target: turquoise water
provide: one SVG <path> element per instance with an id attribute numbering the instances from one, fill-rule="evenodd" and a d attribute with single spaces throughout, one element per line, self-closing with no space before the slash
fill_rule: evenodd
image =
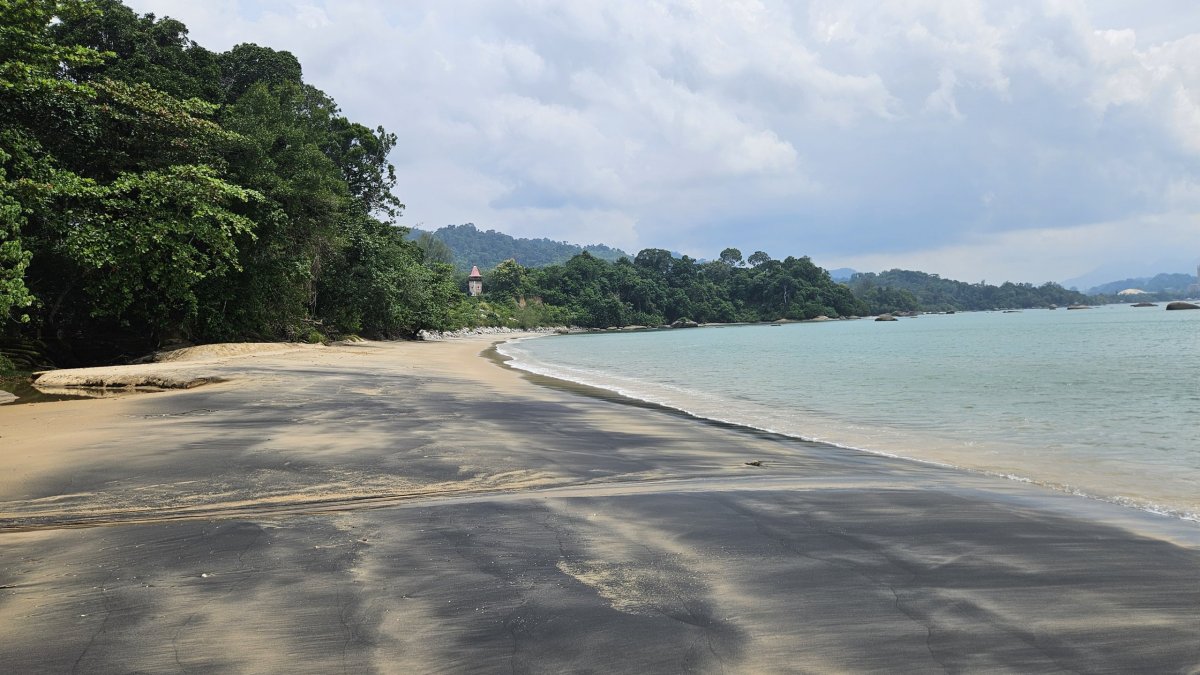
<path id="1" fill-rule="evenodd" d="M 1085 310 L 1040 310 L 924 316 L 886 323 L 867 320 L 558 336 L 513 342 L 500 346 L 514 367 L 607 389 L 709 418 L 862 450 L 987 472 L 1179 517 L 1200 519 L 1200 312 L 1113 305 Z"/>

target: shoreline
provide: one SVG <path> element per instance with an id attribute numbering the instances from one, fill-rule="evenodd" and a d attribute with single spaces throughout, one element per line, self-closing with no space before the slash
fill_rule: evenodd
<path id="1" fill-rule="evenodd" d="M 443 336 L 436 340 L 375 343 L 386 345 L 426 346 L 439 345 L 453 346 L 458 355 L 431 363 L 442 372 L 460 375 L 507 393 L 531 394 L 512 386 L 517 380 L 547 391 L 583 396 L 608 403 L 667 414 L 691 423 L 743 434 L 759 439 L 858 454 L 870 458 L 911 463 L 974 477 L 1022 485 L 1072 500 L 1081 500 L 1194 526 L 1200 523 L 1194 514 L 1149 506 L 1115 497 L 1089 494 L 1071 486 L 1043 482 L 1021 476 L 809 438 L 704 415 L 619 391 L 511 365 L 514 358 L 501 351 L 503 344 L 562 335 L 549 332 L 508 330 L 501 332 L 492 331 Z M 295 356 L 338 347 L 354 347 L 357 343 L 310 345 L 298 343 L 231 343 L 183 349 L 165 359 L 139 364 L 48 371 L 55 386 L 49 399 L 0 406 L 0 422 L 4 412 L 19 408 L 71 402 L 84 407 L 70 413 L 72 417 L 101 401 L 113 402 L 182 392 L 199 387 L 210 389 L 216 385 L 237 386 L 238 375 L 214 375 L 219 367 L 247 359 Z M 14 424 L 7 429 L 0 428 L 0 439 L 19 444 L 29 443 L 29 431 Z M 387 495 L 346 497 L 348 503 L 365 503 L 371 499 L 401 501 L 405 498 Z M 81 418 L 87 422 L 112 414 L 98 410 Z M 312 504 L 318 508 L 337 508 L 321 499 Z M 461 353 L 474 352 L 478 359 L 462 361 Z M 89 527 L 88 522 L 64 524 L 68 527 Z M 141 382 L 158 381 L 164 386 L 143 386 Z M 1200 546 L 1200 526 L 1195 530 L 1195 543 Z M 1172 539 L 1181 541 L 1193 539 L 1174 535 Z M 0 511 L 0 532 L 5 529 Z M 8 415 L 21 421 L 23 415 Z M 510 379 L 496 374 L 510 373 Z"/>
<path id="2" fill-rule="evenodd" d="M 757 439 L 860 455 L 867 458 L 910 463 L 978 478 L 1022 485 L 1070 500 L 1081 500 L 1193 526 L 1200 524 L 1194 514 L 1153 508 L 1112 497 L 1088 494 L 1070 486 L 1043 482 L 1021 476 L 809 438 L 704 415 L 653 400 L 642 399 L 620 391 L 531 370 L 510 364 L 515 358 L 500 351 L 504 344 L 562 335 L 547 332 L 510 330 L 502 332 L 482 332 L 440 337 L 436 340 L 376 343 L 411 346 L 453 345 L 454 357 L 438 359 L 429 364 L 442 372 L 462 376 L 507 394 L 533 394 L 513 386 L 518 381 L 552 392 L 579 395 L 621 406 L 667 414 L 687 422 L 745 435 Z M 54 371 L 54 393 L 65 397 L 0 406 L 0 422 L 4 412 L 19 408 L 71 402 L 84 407 L 70 412 L 72 417 L 101 401 L 114 402 L 183 392 L 200 387 L 211 390 L 216 385 L 237 386 L 238 375 L 214 375 L 216 368 L 247 359 L 296 356 L 331 346 L 294 343 L 232 343 L 183 349 L 181 353 L 197 350 L 197 355 L 184 354 L 149 363 Z M 29 433 L 22 434 L 16 425 L 0 432 L 0 439 L 20 444 L 29 442 Z M 347 504 L 366 504 L 367 500 L 403 501 L 404 496 L 347 496 Z M 97 411 L 81 418 L 89 422 L 113 413 Z M 144 386 L 124 382 L 164 381 L 166 386 Z M 338 508 L 323 499 L 313 503 L 316 508 Z M 479 359 L 461 360 L 462 353 L 472 352 Z M 68 527 L 89 527 L 88 522 L 64 524 Z M 1200 527 L 1195 528 L 1195 544 L 1200 546 Z M 330 345 L 351 348 L 361 342 Z M 1176 541 L 1193 540 L 1176 534 L 1171 537 Z M 0 531 L 4 531 L 3 515 L 0 511 Z M 111 384 L 92 385 L 88 382 L 107 382 Z M 20 420 L 23 415 L 9 415 Z"/>
<path id="3" fill-rule="evenodd" d="M 897 451 L 863 446 L 811 437 L 715 416 L 681 407 L 672 403 L 643 397 L 615 386 L 610 387 L 576 379 L 529 364 L 513 365 L 518 358 L 504 353 L 499 349 L 507 342 L 517 343 L 543 336 L 530 336 L 497 342 L 493 349 L 500 355 L 495 360 L 503 366 L 525 374 L 530 380 L 542 385 L 642 407 L 667 411 L 681 415 L 686 418 L 723 427 L 744 429 L 770 437 L 785 438 L 873 456 L 964 472 L 968 474 L 1025 484 L 1077 498 L 1099 502 L 1148 514 L 1180 521 L 1200 527 L 1200 512 L 1196 507 L 1157 502 L 1150 498 L 1101 493 L 1092 488 L 1037 478 L 1021 473 L 1020 469 L 1000 469 L 956 463 L 952 459 L 914 456 Z"/>
<path id="4" fill-rule="evenodd" d="M 167 670 L 352 672 L 601 670 L 642 672 L 666 669 L 772 671 L 798 664 L 817 671 L 911 670 L 1186 670 L 1200 661 L 1200 539 L 1194 526 L 1022 484 L 703 421 L 677 412 L 547 384 L 497 362 L 496 335 L 431 343 L 366 343 L 205 362 L 225 382 L 143 396 L 0 407 L 0 459 L 17 468 L 0 478 L 0 658 L 22 672 Z"/>

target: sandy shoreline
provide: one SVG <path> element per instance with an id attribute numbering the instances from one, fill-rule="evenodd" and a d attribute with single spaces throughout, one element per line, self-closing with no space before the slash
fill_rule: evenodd
<path id="1" fill-rule="evenodd" d="M 0 660 L 23 672 L 109 671 L 299 672 L 560 671 L 586 669 L 627 672 L 674 670 L 757 672 L 895 670 L 1191 670 L 1200 665 L 1200 536 L 1188 524 L 1018 484 L 705 423 L 681 415 L 544 386 L 478 355 L 504 335 L 430 343 L 373 343 L 229 353 L 149 366 L 156 377 L 210 377 L 219 382 L 190 389 L 90 401 L 64 401 L 0 407 L 0 564 Z"/>

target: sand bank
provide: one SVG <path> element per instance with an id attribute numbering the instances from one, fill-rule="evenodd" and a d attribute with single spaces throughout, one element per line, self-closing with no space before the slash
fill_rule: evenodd
<path id="1" fill-rule="evenodd" d="M 479 356 L 495 336 L 430 343 L 375 343 L 209 355 L 146 366 L 183 368 L 222 380 L 202 387 L 96 401 L 63 401 L 0 408 L 0 564 L 0 662 L 20 672 L 396 672 L 731 671 L 735 672 L 984 670 L 1189 671 L 1200 665 L 1200 541 L 1195 526 L 1017 484 L 740 430 L 536 383 Z"/>

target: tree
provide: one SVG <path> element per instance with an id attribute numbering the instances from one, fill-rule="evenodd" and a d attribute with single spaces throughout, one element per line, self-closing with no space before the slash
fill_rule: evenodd
<path id="1" fill-rule="evenodd" d="M 675 262 L 673 257 L 669 251 L 662 249 L 644 249 L 638 253 L 634 259 L 634 264 L 639 268 L 647 272 L 657 276 L 664 277 L 669 274 Z"/>
<path id="2" fill-rule="evenodd" d="M 414 337 L 421 329 L 449 329 L 449 312 L 461 295 L 453 281 L 449 266 L 438 264 L 428 267 L 422 264 L 420 248 L 405 239 L 403 230 L 366 217 L 357 222 L 349 236 L 349 245 L 342 254 L 326 268 L 320 282 L 318 316 L 328 323 L 328 328 L 341 332 L 357 333 L 376 338 Z"/>
<path id="3" fill-rule="evenodd" d="M 302 68 L 298 60 L 289 52 L 276 50 L 254 44 L 243 43 L 235 46 L 228 51 L 217 56 L 217 61 L 220 70 L 219 81 L 223 101 L 232 102 L 240 99 L 251 86 L 262 83 L 269 88 L 285 84 L 302 85 Z"/>
<path id="4" fill-rule="evenodd" d="M 0 0 L 0 162 L 0 322 L 9 318 L 12 311 L 28 308 L 35 299 L 26 283 L 26 271 L 34 255 L 20 235 L 27 222 L 29 193 L 35 191 L 30 178 L 49 179 L 54 171 L 38 138 L 40 132 L 60 126 L 63 122 L 62 110 L 74 110 L 88 102 L 94 94 L 91 88 L 65 76 L 70 72 L 101 62 L 104 55 L 97 50 L 60 44 L 52 37 L 51 26 L 58 20 L 87 17 L 93 12 L 86 4 L 77 0 L 31 2 L 27 0 Z M 28 322 L 28 315 L 19 317 Z M 5 326 L 0 323 L 0 335 Z"/>
<path id="5" fill-rule="evenodd" d="M 720 254 L 719 258 L 721 262 L 730 267 L 740 267 L 743 263 L 742 255 L 739 249 L 730 247 L 723 250 Z"/>
<path id="6" fill-rule="evenodd" d="M 766 253 L 762 251 L 756 251 L 755 253 L 751 254 L 747 260 L 750 266 L 756 268 L 766 263 L 771 261 L 771 257 Z"/>
<path id="7" fill-rule="evenodd" d="M 487 274 L 484 286 L 489 297 L 507 300 L 519 300 L 525 296 L 529 288 L 528 270 L 513 259 L 508 259 L 500 263 Z"/>
<path id="8" fill-rule="evenodd" d="M 196 291 L 201 281 L 237 268 L 236 237 L 253 233 L 253 222 L 229 209 L 233 204 L 260 197 L 255 192 L 227 183 L 206 167 L 180 166 L 161 171 L 124 174 L 107 186 L 85 179 L 50 197 L 65 216 L 54 223 L 55 253 L 76 272 L 62 293 L 72 292 L 77 282 L 89 300 L 88 306 L 91 317 L 118 319 L 125 323 L 135 322 L 157 334 L 174 334 L 195 317 L 198 306 Z"/>
<path id="9" fill-rule="evenodd" d="M 449 246 L 430 232 L 422 231 L 415 240 L 416 245 L 423 251 L 423 258 L 426 264 L 435 263 L 441 263 L 450 265 L 454 265 L 454 255 Z"/>

